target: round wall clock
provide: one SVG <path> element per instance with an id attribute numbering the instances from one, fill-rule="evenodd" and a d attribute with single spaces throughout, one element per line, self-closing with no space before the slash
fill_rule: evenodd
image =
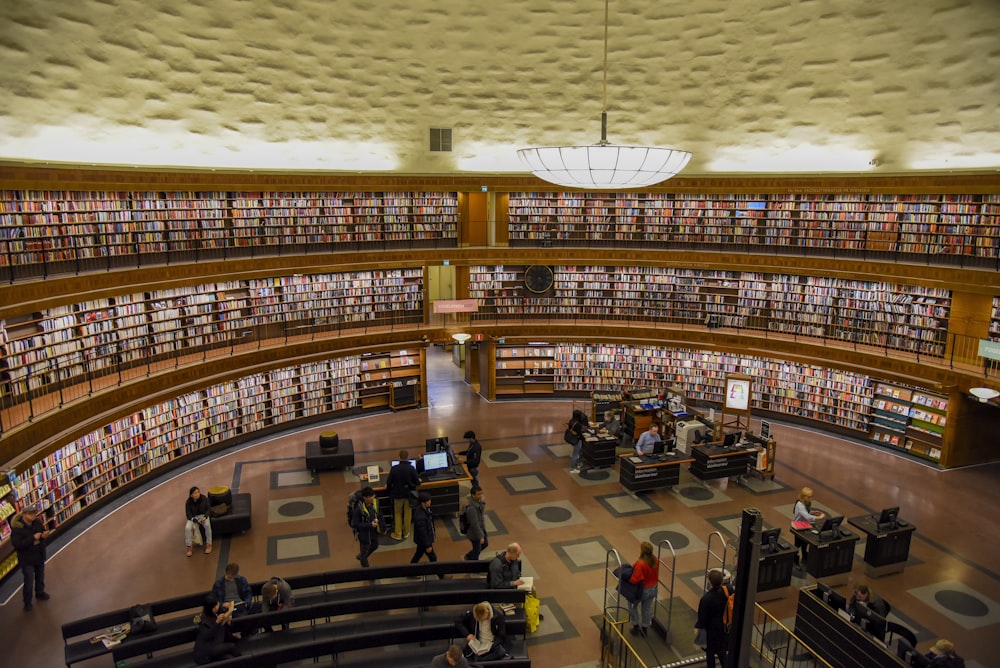
<path id="1" fill-rule="evenodd" d="M 524 276 L 524 283 L 526 288 L 533 293 L 543 293 L 548 291 L 553 287 L 554 277 L 551 267 L 543 265 L 530 265 L 525 269 Z"/>

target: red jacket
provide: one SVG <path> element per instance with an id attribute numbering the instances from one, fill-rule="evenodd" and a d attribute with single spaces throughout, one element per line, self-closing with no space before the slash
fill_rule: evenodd
<path id="1" fill-rule="evenodd" d="M 637 584 L 641 582 L 644 588 L 656 587 L 658 583 L 658 564 L 652 567 L 648 565 L 644 559 L 640 559 L 635 562 L 634 567 L 633 574 L 630 579 L 633 584 Z"/>

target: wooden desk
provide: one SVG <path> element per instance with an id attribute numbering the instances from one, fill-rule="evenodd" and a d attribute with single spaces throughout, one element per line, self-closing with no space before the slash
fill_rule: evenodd
<path id="1" fill-rule="evenodd" d="M 864 532 L 866 536 L 866 542 L 864 558 L 866 576 L 878 577 L 903 571 L 907 560 L 912 536 L 916 529 L 914 525 L 905 521 L 898 521 L 896 528 L 879 528 L 877 513 L 876 515 L 865 515 L 849 518 L 848 523 Z"/>
<path id="2" fill-rule="evenodd" d="M 751 464 L 755 462 L 757 447 L 746 447 L 726 448 L 716 444 L 692 445 L 690 449 L 693 462 L 690 468 L 691 474 L 702 480 L 725 478 L 744 475 Z"/>
<path id="3" fill-rule="evenodd" d="M 678 454 L 663 456 L 655 455 L 623 455 L 619 458 L 620 466 L 620 483 L 628 490 L 634 492 L 646 492 L 678 484 L 682 464 L 690 463 L 694 460 Z M 634 458 L 641 461 L 632 461 Z"/>
<path id="4" fill-rule="evenodd" d="M 815 529 L 796 529 L 792 528 L 790 532 L 808 544 L 808 556 L 806 562 L 806 571 L 816 579 L 823 579 L 824 583 L 833 586 L 847 583 L 852 567 L 855 543 L 860 540 L 860 536 L 854 532 L 841 528 L 840 537 L 821 540 L 820 534 L 814 533 Z"/>
<path id="5" fill-rule="evenodd" d="M 845 618 L 816 595 L 814 586 L 800 589 L 793 633 L 831 665 L 864 668 L 898 668 L 908 666 L 884 645 Z"/>
<path id="6" fill-rule="evenodd" d="M 425 474 L 420 474 L 421 482 L 417 491 L 428 493 L 431 497 L 432 503 L 431 507 L 436 517 L 445 514 L 456 514 L 460 511 L 463 500 L 460 493 L 459 483 L 471 481 L 471 476 L 463 463 L 457 463 L 446 469 L 447 473 L 437 475 L 429 480 Z M 392 526 L 394 511 L 393 504 L 386 486 L 388 471 L 381 471 L 379 486 L 374 488 L 383 519 L 387 522 L 386 526 Z M 364 472 L 367 467 L 359 467 L 356 472 Z"/>
<path id="7" fill-rule="evenodd" d="M 581 452 L 581 461 L 590 468 L 609 468 L 614 466 L 617 458 L 617 438 L 605 432 L 603 433 L 591 431 L 586 433 Z"/>

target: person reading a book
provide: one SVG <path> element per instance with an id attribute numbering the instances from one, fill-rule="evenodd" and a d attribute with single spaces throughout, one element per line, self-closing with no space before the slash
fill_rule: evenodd
<path id="1" fill-rule="evenodd" d="M 465 657 L 475 661 L 488 661 L 509 658 L 505 645 L 507 641 L 505 613 L 498 607 L 491 604 L 486 600 L 477 604 L 458 618 L 455 625 L 458 633 L 466 638 L 467 642 L 464 652 Z"/>
<path id="2" fill-rule="evenodd" d="M 650 425 L 649 430 L 641 434 L 636 444 L 635 450 L 637 455 L 649 455 L 653 453 L 655 446 L 661 439 L 659 433 L 659 425 L 654 423 Z"/>
<path id="3" fill-rule="evenodd" d="M 517 542 L 508 544 L 505 552 L 498 554 L 489 564 L 488 570 L 487 587 L 493 589 L 514 589 L 523 585 L 524 581 L 521 577 L 521 566 L 520 557 L 523 551 Z"/>
<path id="4" fill-rule="evenodd" d="M 214 583 L 211 593 L 219 601 L 226 605 L 230 605 L 230 616 L 238 617 L 256 612 L 260 610 L 252 610 L 253 604 L 252 600 L 253 596 L 251 587 L 247 579 L 239 574 L 239 565 L 235 563 L 228 563 L 225 568 L 225 574 Z"/>
<path id="5" fill-rule="evenodd" d="M 198 625 L 194 648 L 194 660 L 197 665 L 205 665 L 226 657 L 236 657 L 241 656 L 236 639 L 233 635 L 230 626 L 233 614 L 233 608 L 230 603 L 224 604 L 213 594 L 208 594 L 203 601 L 203 609 L 197 621 Z"/>
<path id="6" fill-rule="evenodd" d="M 798 528 L 795 523 L 806 523 L 813 524 L 824 519 L 826 515 L 820 511 L 813 513 L 811 509 L 814 491 L 809 487 L 803 487 L 800 492 L 793 509 L 793 527 Z M 795 557 L 796 565 L 806 562 L 808 554 L 808 543 L 796 535 L 795 540 L 795 545 L 800 549 L 801 555 L 801 562 L 798 555 Z"/>

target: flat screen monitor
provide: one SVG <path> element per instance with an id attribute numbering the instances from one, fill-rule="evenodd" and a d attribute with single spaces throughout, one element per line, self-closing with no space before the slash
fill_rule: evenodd
<path id="1" fill-rule="evenodd" d="M 840 529 L 844 519 L 843 516 L 826 516 L 820 527 L 819 532 L 821 539 L 828 539 L 839 538 L 841 534 Z"/>
<path id="2" fill-rule="evenodd" d="M 418 468 L 417 467 L 417 460 L 415 459 L 410 459 L 408 460 L 407 460 L 414 469 Z M 399 464 L 400 460 L 392 460 L 391 462 L 391 466 L 394 467 L 398 464 Z"/>
<path id="3" fill-rule="evenodd" d="M 423 457 L 423 467 L 425 471 L 430 471 L 448 468 L 449 464 L 448 461 L 447 452 L 437 452 L 433 453 L 426 453 Z"/>
<path id="4" fill-rule="evenodd" d="M 661 439 L 654 442 L 652 452 L 653 455 L 663 454 L 665 451 L 666 442 Z"/>
<path id="5" fill-rule="evenodd" d="M 835 610 L 846 610 L 847 600 L 843 595 L 831 589 L 826 599 L 828 604 Z"/>
<path id="6" fill-rule="evenodd" d="M 898 528 L 898 521 L 899 507 L 893 507 L 891 508 L 886 508 L 881 511 L 878 521 L 880 528 Z"/>
<path id="7" fill-rule="evenodd" d="M 733 447 L 737 445 L 741 439 L 742 433 L 738 431 L 736 432 L 727 433 L 724 438 L 723 445 L 725 447 Z"/>
<path id="8" fill-rule="evenodd" d="M 430 453 L 440 452 L 446 450 L 449 442 L 448 437 L 439 437 L 426 439 L 425 444 L 425 452 Z"/>
<path id="9" fill-rule="evenodd" d="M 884 642 L 887 629 L 886 619 L 873 610 L 866 604 L 862 602 L 856 602 L 854 608 L 854 616 L 856 621 L 861 625 L 862 629 L 878 640 Z"/>
<path id="10" fill-rule="evenodd" d="M 779 540 L 781 532 L 781 527 L 764 530 L 761 534 L 761 551 L 765 553 L 776 553 L 780 547 Z"/>

